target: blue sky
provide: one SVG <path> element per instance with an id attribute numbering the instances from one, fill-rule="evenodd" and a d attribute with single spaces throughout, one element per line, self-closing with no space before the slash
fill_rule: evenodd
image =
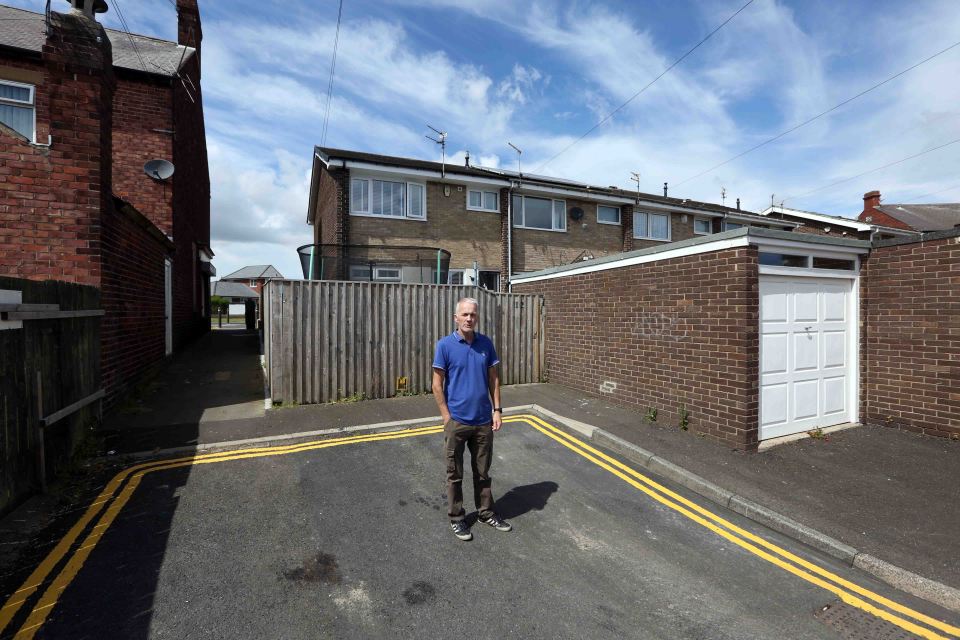
<path id="1" fill-rule="evenodd" d="M 960 201 L 960 143 L 806 196 L 810 191 L 960 137 L 960 46 L 809 126 L 700 178 L 687 179 L 959 41 L 960 15 L 955 0 L 882 1 L 756 0 L 682 63 L 597 130 L 545 166 L 545 162 L 629 98 L 741 6 L 745 0 L 613 2 L 497 2 L 490 0 L 345 0 L 326 145 L 424 159 L 439 159 L 439 150 L 425 138 L 428 124 L 448 131 L 448 154 L 460 161 L 465 151 L 485 165 L 516 167 L 509 140 L 523 149 L 523 170 L 634 189 L 629 172 L 640 171 L 643 191 L 660 193 L 668 180 L 671 195 L 718 202 L 725 187 L 729 204 L 739 196 L 745 209 L 760 211 L 774 200 L 793 207 L 839 215 L 857 215 L 863 192 L 879 188 L 886 202 Z M 213 245 L 221 275 L 247 264 L 271 263 L 289 277 L 301 277 L 294 248 L 311 240 L 311 230 L 305 223 L 312 146 L 320 144 L 338 4 L 335 0 L 200 0 L 203 28 L 203 85 L 211 166 Z M 171 0 L 119 0 L 119 6 L 134 32 L 176 39 L 176 18 Z M 43 11 L 43 0 L 2 0 L 7 4 Z M 117 28 L 114 0 L 102 21 Z M 66 10 L 65 0 L 53 0 L 53 9 Z"/>

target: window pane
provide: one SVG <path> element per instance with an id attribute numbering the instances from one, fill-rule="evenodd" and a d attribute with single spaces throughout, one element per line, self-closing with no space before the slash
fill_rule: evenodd
<path id="1" fill-rule="evenodd" d="M 647 229 L 647 214 L 644 212 L 640 212 L 634 211 L 634 237 L 647 237 L 648 234 Z"/>
<path id="2" fill-rule="evenodd" d="M 515 195 L 512 198 L 512 206 L 511 204 L 513 218 L 514 222 L 513 221 L 514 226 L 524 226 L 523 205 L 523 200 L 521 196 Z"/>
<path id="3" fill-rule="evenodd" d="M 759 263 L 762 265 L 774 266 L 797 267 L 804 268 L 808 266 L 808 257 L 801 255 L 795 255 L 765 252 L 759 252 Z"/>
<path id="4" fill-rule="evenodd" d="M 449 273 L 449 284 L 454 285 L 463 285 L 463 280 L 464 272 L 461 270 L 451 270 Z"/>
<path id="5" fill-rule="evenodd" d="M 10 85 L 4 83 L 0 83 L 0 99 L 13 100 L 30 104 L 31 103 L 30 94 L 31 92 L 29 88 Z"/>
<path id="6" fill-rule="evenodd" d="M 701 219 L 695 219 L 694 224 L 695 231 L 698 233 L 708 234 L 711 233 L 712 226 L 711 220 Z"/>
<path id="7" fill-rule="evenodd" d="M 650 237 L 656 239 L 669 239 L 669 215 L 650 214 Z"/>
<path id="8" fill-rule="evenodd" d="M 813 257 L 813 267 L 817 268 L 845 270 L 855 270 L 855 261 L 851 260 L 828 258 Z"/>
<path id="9" fill-rule="evenodd" d="M 498 194 L 494 192 L 483 192 L 483 208 L 489 210 L 494 211 L 498 210 Z"/>
<path id="10" fill-rule="evenodd" d="M 477 208 L 481 208 L 481 192 L 477 191 L 468 191 L 468 202 L 470 207 Z"/>
<path id="11" fill-rule="evenodd" d="M 351 211 L 358 212 L 364 212 L 368 211 L 368 206 L 369 202 L 367 190 L 368 190 L 368 182 L 364 180 L 355 179 L 351 181 Z"/>
<path id="12" fill-rule="evenodd" d="M 373 188 L 372 208 L 371 213 L 376 215 L 393 216 L 403 216 L 404 190 L 404 183 L 372 180 Z"/>
<path id="13" fill-rule="evenodd" d="M 742 228 L 746 225 L 742 224 L 733 222 L 725 222 L 724 228 L 728 231 Z"/>
<path id="14" fill-rule="evenodd" d="M 532 228 L 543 229 L 553 229 L 552 216 L 552 201 L 545 199 L 528 197 L 524 197 L 524 226 Z"/>
<path id="15" fill-rule="evenodd" d="M 424 189 L 422 185 L 416 184 L 408 184 L 409 196 L 409 207 L 408 216 L 413 217 L 420 218 L 424 217 L 424 202 L 423 193 Z"/>
<path id="16" fill-rule="evenodd" d="M 553 201 L 553 209 L 554 213 L 553 224 L 553 228 L 560 230 L 565 229 L 565 217 L 566 209 L 564 201 Z"/>
<path id="17" fill-rule="evenodd" d="M 3 104 L 0 104 L 0 122 L 1 122 L 29 139 L 33 140 L 33 107 L 26 108 Z"/>
<path id="18" fill-rule="evenodd" d="M 619 223 L 620 221 L 620 208 L 600 205 L 598 208 L 598 222 Z"/>

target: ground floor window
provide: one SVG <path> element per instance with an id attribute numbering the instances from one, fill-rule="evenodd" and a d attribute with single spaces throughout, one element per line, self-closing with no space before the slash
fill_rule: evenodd
<path id="1" fill-rule="evenodd" d="M 478 281 L 477 283 L 480 287 L 494 292 L 499 291 L 500 285 L 500 271 L 480 270 L 478 274 Z"/>

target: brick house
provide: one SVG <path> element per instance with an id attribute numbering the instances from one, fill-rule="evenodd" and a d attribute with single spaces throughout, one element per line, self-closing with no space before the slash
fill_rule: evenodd
<path id="1" fill-rule="evenodd" d="M 809 233 L 868 240 L 906 239 L 919 237 L 919 232 L 907 229 L 902 226 L 892 226 L 878 223 L 872 219 L 868 221 L 807 211 L 780 206 L 770 206 L 759 214 L 773 219 L 793 221 L 802 224 L 794 230 L 803 233 Z"/>
<path id="2" fill-rule="evenodd" d="M 749 450 L 814 430 L 855 423 L 890 426 L 955 439 L 960 438 L 960 394 L 956 393 L 960 291 L 953 276 L 960 268 L 960 229 L 876 242 L 818 234 L 801 234 L 749 228 L 515 276 L 514 292 L 543 294 L 546 308 L 545 348 L 548 379 L 655 416 L 659 424 L 684 427 L 727 446 Z"/>
<path id="3" fill-rule="evenodd" d="M 857 220 L 873 224 L 883 224 L 894 228 L 915 232 L 927 232 L 942 231 L 960 227 L 960 203 L 916 204 L 881 204 L 881 193 L 876 190 L 865 193 L 863 209 Z"/>
<path id="4" fill-rule="evenodd" d="M 209 241 L 209 184 L 200 82 L 200 20 L 196 0 L 177 0 L 179 43 L 105 29 L 96 21 L 94 12 L 107 10 L 104 2 L 73 0 L 71 12 L 42 14 L 0 6 L 0 241 L 0 274 L 37 280 L 60 280 L 99 287 L 105 314 L 101 327 L 102 380 L 110 401 L 146 369 L 183 344 L 209 329 L 209 278 L 213 271 Z M 144 163 L 157 159 L 173 162 L 175 174 L 167 180 L 145 174 Z"/>
<path id="5" fill-rule="evenodd" d="M 258 296 L 262 295 L 263 286 L 268 281 L 272 279 L 283 279 L 282 275 L 276 268 L 271 265 L 252 265 L 243 267 L 236 271 L 221 277 L 219 281 L 239 282 L 254 290 Z"/>
<path id="6" fill-rule="evenodd" d="M 365 247 L 366 256 L 350 270 L 324 278 L 407 281 L 401 274 L 402 255 L 370 257 L 371 247 L 422 248 L 433 248 L 451 253 L 445 283 L 474 283 L 495 290 L 506 287 L 507 274 L 524 273 L 749 226 L 791 230 L 801 223 L 785 220 L 772 220 L 735 208 L 652 194 L 639 194 L 611 187 L 597 187 L 578 182 L 473 166 L 445 164 L 352 151 L 316 147 L 314 153 L 307 222 L 314 226 L 314 245 L 325 247 Z M 435 282 L 435 270 L 423 281 Z"/>

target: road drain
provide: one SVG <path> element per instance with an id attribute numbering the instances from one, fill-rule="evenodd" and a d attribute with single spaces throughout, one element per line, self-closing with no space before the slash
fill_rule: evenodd
<path id="1" fill-rule="evenodd" d="M 915 640 L 916 636 L 884 620 L 841 601 L 837 600 L 822 607 L 815 613 L 815 617 L 822 623 L 838 632 L 839 636 L 846 640 Z"/>

